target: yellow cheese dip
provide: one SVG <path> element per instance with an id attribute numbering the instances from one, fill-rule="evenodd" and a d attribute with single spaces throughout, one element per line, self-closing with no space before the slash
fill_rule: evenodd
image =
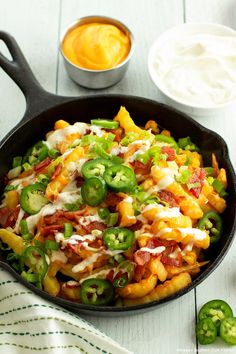
<path id="1" fill-rule="evenodd" d="M 117 27 L 113 25 L 104 23 L 89 23 L 73 28 L 65 37 L 62 46 L 63 54 L 74 64 L 83 68 L 95 70 L 103 70 L 112 68 L 123 62 L 129 53 L 131 45 L 129 36 L 123 32 Z"/>

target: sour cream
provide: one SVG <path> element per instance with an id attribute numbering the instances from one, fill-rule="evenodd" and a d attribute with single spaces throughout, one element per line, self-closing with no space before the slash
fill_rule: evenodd
<path id="1" fill-rule="evenodd" d="M 155 43 L 150 52 L 149 61 L 149 67 L 151 75 L 159 88 L 170 97 L 184 104 L 203 107 L 215 107 L 230 102 L 236 98 L 236 35 L 233 35 L 233 31 L 228 34 L 219 31 L 212 34 L 200 29 L 193 31 L 189 30 L 171 31 L 167 37 L 163 35 L 161 39 Z"/>

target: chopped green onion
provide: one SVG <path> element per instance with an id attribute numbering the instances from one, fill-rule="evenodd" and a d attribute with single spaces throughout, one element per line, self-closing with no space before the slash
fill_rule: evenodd
<path id="1" fill-rule="evenodd" d="M 215 179 L 213 177 L 209 176 L 208 178 L 207 176 L 207 180 L 210 185 L 212 185 Z"/>
<path id="2" fill-rule="evenodd" d="M 151 196 L 147 198 L 144 202 L 144 204 L 149 204 L 158 203 L 156 204 L 160 203 L 160 198 L 156 196 Z"/>
<path id="3" fill-rule="evenodd" d="M 24 171 L 27 171 L 31 169 L 32 168 L 30 164 L 27 162 L 25 162 L 22 167 L 23 167 Z"/>
<path id="4" fill-rule="evenodd" d="M 121 288 L 127 285 L 129 281 L 128 280 L 127 276 L 125 274 L 123 275 L 119 278 L 114 280 L 113 282 L 113 286 L 116 288 Z"/>
<path id="5" fill-rule="evenodd" d="M 45 185 L 47 185 L 50 181 L 50 179 L 48 175 L 46 174 L 39 174 L 38 177 L 37 176 L 39 182 Z"/>
<path id="6" fill-rule="evenodd" d="M 48 175 L 51 176 L 55 170 L 56 166 L 62 162 L 62 157 L 60 156 L 58 157 L 49 165 L 48 170 Z"/>
<path id="7" fill-rule="evenodd" d="M 73 227 L 71 223 L 64 223 L 64 237 L 66 238 L 70 238 L 72 236 L 73 232 Z"/>
<path id="8" fill-rule="evenodd" d="M 35 156 L 31 155 L 32 156 L 29 156 L 28 160 L 30 165 L 34 165 L 32 164 L 36 163 L 37 159 Z"/>
<path id="9" fill-rule="evenodd" d="M 16 178 L 20 175 L 21 171 L 21 166 L 17 166 L 19 167 L 16 167 L 10 170 L 7 175 L 8 179 L 12 179 Z"/>
<path id="10" fill-rule="evenodd" d="M 191 164 L 191 160 L 190 156 L 186 156 L 186 159 L 184 164 L 185 166 L 189 166 Z"/>
<path id="11" fill-rule="evenodd" d="M 115 255 L 114 258 L 119 264 L 125 261 L 126 260 L 125 257 L 119 254 L 117 255 Z"/>
<path id="12" fill-rule="evenodd" d="M 91 122 L 92 125 L 95 125 L 105 129 L 117 129 L 119 126 L 119 122 L 113 120 L 107 119 L 92 119 Z"/>
<path id="13" fill-rule="evenodd" d="M 67 210 L 70 211 L 76 211 L 80 209 L 80 205 L 79 207 L 76 203 L 67 203 L 64 205 Z"/>
<path id="14" fill-rule="evenodd" d="M 27 221 L 24 219 L 23 218 L 20 222 L 19 227 L 20 225 L 20 229 L 21 235 L 25 235 L 29 233 Z"/>
<path id="15" fill-rule="evenodd" d="M 104 220 L 109 217 L 110 213 L 109 209 L 107 208 L 99 208 L 98 210 L 98 214 L 101 219 Z"/>
<path id="16" fill-rule="evenodd" d="M 4 193 L 9 191 L 17 189 L 17 186 L 13 185 L 7 185 L 4 190 Z"/>
<path id="17" fill-rule="evenodd" d="M 15 253 L 11 252 L 13 253 L 9 253 L 6 258 L 7 261 L 11 262 L 17 260 L 19 260 L 20 256 Z"/>
<path id="18" fill-rule="evenodd" d="M 156 141 L 161 142 L 167 143 L 177 151 L 178 151 L 179 148 L 177 143 L 173 137 L 167 136 L 163 134 L 159 134 L 155 135 L 155 137 Z"/>
<path id="19" fill-rule="evenodd" d="M 190 171 L 188 170 L 184 170 L 178 178 L 176 178 L 176 181 L 180 183 L 181 184 L 186 184 L 191 175 Z"/>
<path id="20" fill-rule="evenodd" d="M 39 281 L 39 277 L 38 274 L 30 273 L 29 273 L 25 271 L 24 270 L 21 274 L 22 278 L 28 282 L 33 283 L 37 283 Z"/>
<path id="21" fill-rule="evenodd" d="M 13 161 L 12 166 L 13 168 L 21 166 L 22 162 L 22 156 L 17 156 L 13 158 Z"/>
<path id="22" fill-rule="evenodd" d="M 57 158 L 60 154 L 61 153 L 57 150 L 55 149 L 51 149 L 49 150 L 48 151 L 48 156 L 51 158 Z"/>
<path id="23" fill-rule="evenodd" d="M 51 240 L 46 240 L 45 243 L 44 247 L 46 249 L 44 250 L 48 250 L 53 251 L 51 250 L 57 251 L 59 248 L 59 244 L 55 241 Z"/>
<path id="24" fill-rule="evenodd" d="M 206 173 L 206 177 L 210 177 L 208 176 L 213 177 L 214 177 L 215 173 L 214 168 L 212 167 L 205 167 L 204 169 Z"/>
<path id="25" fill-rule="evenodd" d="M 192 151 L 199 151 L 199 149 L 191 140 L 189 136 L 188 137 L 182 138 L 181 137 L 178 141 L 178 144 L 181 149 Z"/>
<path id="26" fill-rule="evenodd" d="M 0 250 L 2 251 L 6 251 L 10 250 L 10 248 L 7 244 L 6 247 L 3 242 L 0 240 Z"/>
<path id="27" fill-rule="evenodd" d="M 193 183 L 189 183 L 188 182 L 187 187 L 190 191 L 190 189 L 200 188 L 201 187 L 201 183 L 200 182 L 197 182 Z"/>
<path id="28" fill-rule="evenodd" d="M 101 236 L 102 235 L 102 231 L 97 229 L 93 229 L 91 232 L 92 235 L 96 237 Z"/>
<path id="29" fill-rule="evenodd" d="M 29 241 L 33 239 L 34 235 L 33 235 L 29 233 L 25 234 L 21 237 L 25 240 L 23 241 Z"/>
<path id="30" fill-rule="evenodd" d="M 69 211 L 76 211 L 80 210 L 82 205 L 83 205 L 83 201 L 81 196 L 80 198 L 79 198 L 73 203 L 67 203 L 63 206 Z"/>
<path id="31" fill-rule="evenodd" d="M 96 138 L 98 137 L 91 135 L 86 135 L 82 137 L 81 140 L 81 146 L 91 145 L 92 143 L 96 142 Z"/>
<path id="32" fill-rule="evenodd" d="M 106 220 L 107 227 L 108 226 L 110 227 L 115 225 L 116 223 L 117 225 L 118 219 L 118 213 L 110 213 Z"/>
<path id="33" fill-rule="evenodd" d="M 124 163 L 124 161 L 121 157 L 117 156 L 111 156 L 110 158 L 111 162 L 113 162 L 115 164 L 120 164 Z"/>
<path id="34" fill-rule="evenodd" d="M 19 272 L 20 270 L 20 266 L 19 262 L 20 256 L 12 252 L 13 253 L 8 253 L 6 259 L 11 265 L 15 270 Z"/>
<path id="35" fill-rule="evenodd" d="M 115 135 L 111 133 L 109 133 L 107 137 L 107 140 L 113 142 L 115 138 Z"/>
<path id="36" fill-rule="evenodd" d="M 137 140 L 138 140 L 139 135 L 137 133 L 133 132 L 129 132 L 129 134 L 128 132 L 122 140 L 121 139 L 121 143 L 123 146 L 127 146 L 131 143 Z"/>
<path id="37" fill-rule="evenodd" d="M 92 147 L 91 151 L 101 157 L 105 159 L 110 159 L 110 155 L 99 145 L 97 143 L 93 146 Z"/>
<path id="38" fill-rule="evenodd" d="M 219 193 L 220 197 L 224 197 L 228 195 L 225 190 L 223 185 L 219 180 L 215 179 L 212 184 L 212 185 L 215 190 L 215 191 Z"/>

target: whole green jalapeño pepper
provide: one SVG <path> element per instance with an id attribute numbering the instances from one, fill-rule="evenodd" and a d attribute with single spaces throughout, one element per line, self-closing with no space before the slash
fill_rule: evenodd
<path id="1" fill-rule="evenodd" d="M 207 211 L 199 221 L 198 226 L 199 229 L 209 231 L 210 241 L 212 243 L 216 243 L 219 239 L 222 233 L 222 228 L 223 228 L 222 224 L 222 220 L 219 214 L 213 211 L 209 211 L 208 213 Z"/>
<path id="2" fill-rule="evenodd" d="M 226 302 L 222 300 L 216 299 L 217 300 L 212 300 L 208 302 L 200 309 L 199 314 L 199 320 L 202 320 L 207 318 L 211 318 L 211 319 L 218 330 L 219 330 L 222 319 L 223 320 L 228 317 L 229 317 L 233 316 L 233 312 L 231 308 Z"/>
<path id="3" fill-rule="evenodd" d="M 118 227 L 111 227 L 113 228 L 106 229 L 103 234 L 103 240 L 107 248 L 111 250 L 128 250 L 132 245 L 134 241 L 134 233 L 130 230 L 126 228 Z"/>
<path id="4" fill-rule="evenodd" d="M 107 168 L 104 173 L 103 177 L 105 181 L 109 188 L 116 192 L 130 192 L 137 183 L 136 180 L 136 177 L 132 169 L 126 166 L 122 165 L 114 165 L 112 166 Z"/>
<path id="5" fill-rule="evenodd" d="M 96 158 L 98 159 L 91 160 L 83 164 L 81 171 L 84 178 L 87 179 L 95 176 L 96 177 L 102 177 L 106 169 L 107 168 L 113 165 L 113 163 L 109 160 L 101 158 Z"/>
<path id="6" fill-rule="evenodd" d="M 46 259 L 45 254 L 41 248 L 34 246 L 28 246 L 24 251 L 21 256 L 20 261 L 20 268 L 22 273 L 21 273 L 25 280 L 36 283 L 36 285 L 40 285 L 46 274 L 48 269 L 48 265 Z M 24 270 L 26 265 L 29 269 L 28 271 Z M 34 273 L 34 277 L 32 273 L 32 271 Z"/>
<path id="7" fill-rule="evenodd" d="M 90 279 L 84 280 L 81 286 L 80 295 L 80 296 L 82 303 L 90 305 L 100 306 L 108 304 L 113 300 L 114 296 L 114 289 L 111 283 L 108 280 L 94 278 Z"/>
<path id="8" fill-rule="evenodd" d="M 44 205 L 45 206 L 48 202 L 48 201 L 44 194 L 45 192 L 45 185 L 44 185 L 40 183 L 36 183 L 23 188 L 20 197 L 20 205 L 23 210 L 30 215 L 38 213 Z"/>
<path id="9" fill-rule="evenodd" d="M 106 198 L 107 192 L 107 190 L 105 182 L 100 178 L 96 177 L 92 177 L 87 179 L 86 179 L 81 188 L 81 194 L 83 199 L 85 203 L 86 204 L 90 206 L 97 206 L 102 203 L 102 201 Z"/>

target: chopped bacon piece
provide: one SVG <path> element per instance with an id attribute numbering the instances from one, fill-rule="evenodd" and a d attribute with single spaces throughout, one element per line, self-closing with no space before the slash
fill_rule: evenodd
<path id="1" fill-rule="evenodd" d="M 135 241 L 132 246 L 132 247 L 128 249 L 128 250 L 123 253 L 123 254 L 125 257 L 127 259 L 131 261 L 135 260 L 134 259 L 134 253 L 136 252 L 137 248 L 137 241 Z"/>
<path id="2" fill-rule="evenodd" d="M 91 242 L 92 241 L 88 241 L 89 245 L 89 247 L 100 249 L 103 245 L 103 244 L 102 240 L 97 238 L 97 239 Z"/>
<path id="3" fill-rule="evenodd" d="M 142 279 L 144 275 L 145 271 L 145 267 L 137 264 L 135 268 L 134 275 L 134 279 L 136 282 L 140 282 Z"/>
<path id="4" fill-rule="evenodd" d="M 79 219 L 77 218 L 83 216 L 85 214 L 86 208 L 83 208 L 83 209 L 75 211 L 64 211 L 63 214 L 66 219 L 75 220 Z"/>
<path id="5" fill-rule="evenodd" d="M 116 194 L 116 193 L 109 191 L 106 198 L 105 203 L 106 203 L 108 207 L 116 207 L 118 203 L 119 203 L 124 199 Z"/>
<path id="6" fill-rule="evenodd" d="M 38 172 L 42 172 L 41 170 L 45 169 L 51 162 L 53 160 L 48 157 L 36 165 L 34 167 L 35 172 L 40 173 Z"/>
<path id="7" fill-rule="evenodd" d="M 62 217 L 64 216 L 64 212 L 62 211 L 57 211 L 55 214 L 46 216 L 44 218 L 44 224 L 47 225 L 54 225 L 52 224 L 60 223 L 61 220 L 62 222 Z"/>
<path id="8" fill-rule="evenodd" d="M 40 230 L 40 234 L 45 237 L 46 236 L 51 235 L 55 235 L 58 231 L 62 231 L 64 229 L 64 225 L 62 224 L 53 224 L 55 225 L 43 226 Z"/>
<path id="9" fill-rule="evenodd" d="M 196 168 L 193 173 L 190 179 L 189 178 L 188 184 L 196 184 L 196 187 L 190 189 L 190 192 L 198 199 L 201 192 L 205 177 L 206 177 L 206 173 L 204 169 L 202 168 Z"/>
<path id="10" fill-rule="evenodd" d="M 2 226 L 5 228 L 10 227 L 8 226 L 12 227 L 14 226 L 17 220 L 20 209 L 20 206 L 17 206 L 15 209 L 11 210 L 8 216 L 4 225 Z"/>
<path id="11" fill-rule="evenodd" d="M 150 253 L 146 251 L 142 251 L 138 250 L 139 251 L 135 252 L 134 256 L 134 260 L 138 265 L 142 266 L 150 261 L 151 257 L 151 254 Z"/>
<path id="12" fill-rule="evenodd" d="M 58 176 L 60 173 L 62 169 L 62 165 L 60 162 L 56 167 L 54 172 L 51 177 L 51 180 L 54 180 L 57 176 L 58 178 Z"/>
<path id="13" fill-rule="evenodd" d="M 160 199 L 160 200 L 168 203 L 170 207 L 177 207 L 179 206 L 178 203 L 177 199 L 173 193 L 169 191 L 165 190 L 162 190 L 158 192 L 158 196 Z"/>
<path id="14" fill-rule="evenodd" d="M 167 161 L 171 161 L 175 160 L 176 152 L 175 154 L 175 149 L 172 148 L 167 146 L 162 146 L 161 149 L 161 153 L 163 154 L 167 154 Z"/>
<path id="15" fill-rule="evenodd" d="M 164 264 L 166 264 L 179 267 L 182 266 L 182 259 L 181 250 L 178 252 L 177 253 L 176 251 L 179 246 L 178 245 L 176 241 L 173 241 L 163 240 L 163 244 L 164 244 L 166 248 L 161 257 L 161 262 Z M 170 255 L 174 252 L 176 252 L 175 258 L 170 256 Z"/>
<path id="16" fill-rule="evenodd" d="M 103 231 L 108 227 L 103 223 L 98 221 L 94 221 L 89 224 L 87 225 L 82 225 L 83 229 L 87 230 L 86 231 L 86 232 L 91 233 L 91 231 L 96 229 L 97 230 Z"/>
<path id="17" fill-rule="evenodd" d="M 114 280 L 116 280 L 120 278 L 125 274 L 128 274 L 121 271 L 118 272 L 115 276 L 114 278 L 114 270 L 112 270 L 107 274 L 106 279 L 110 281 L 110 282 L 114 282 Z"/>
<path id="18" fill-rule="evenodd" d="M 106 279 L 110 281 L 111 282 L 113 282 L 114 274 L 114 270 L 112 270 L 106 275 Z"/>
<path id="19" fill-rule="evenodd" d="M 146 247 L 152 249 L 162 246 L 164 246 L 164 243 L 157 238 L 155 237 L 151 238 L 150 239 L 147 243 Z"/>
<path id="20" fill-rule="evenodd" d="M 79 188 L 83 185 L 84 181 L 83 177 L 79 176 L 77 176 L 76 181 L 76 186 Z"/>
<path id="21" fill-rule="evenodd" d="M 74 253 L 77 253 L 77 250 L 78 244 L 74 244 L 76 245 L 69 243 L 67 243 L 66 247 Z"/>
<path id="22" fill-rule="evenodd" d="M 110 129 L 109 132 L 115 135 L 114 141 L 118 142 L 118 143 L 120 142 L 122 138 L 123 130 L 122 128 L 120 128 L 113 130 L 114 129 Z"/>
<path id="23" fill-rule="evenodd" d="M 180 253 L 178 254 L 177 254 L 176 258 L 168 257 L 170 256 L 164 256 L 164 254 L 161 258 L 161 262 L 164 264 L 166 264 L 172 266 L 181 267 L 182 265 L 182 257 Z"/>
<path id="24" fill-rule="evenodd" d="M 4 207 L 0 209 L 0 224 L 1 226 L 5 225 L 6 222 L 11 212 L 9 208 L 5 207 Z"/>
<path id="25" fill-rule="evenodd" d="M 143 224 L 139 219 L 135 224 L 129 227 L 129 229 L 130 229 L 134 232 L 141 229 L 141 228 Z"/>
<path id="26" fill-rule="evenodd" d="M 69 220 L 77 220 L 77 218 L 83 215 L 84 215 L 85 209 L 84 207 L 84 209 L 72 212 L 68 211 L 57 211 L 55 214 L 47 216 L 44 217 L 44 224 L 46 225 L 61 224 L 59 225 L 63 224 Z"/>
<path id="27" fill-rule="evenodd" d="M 137 160 L 135 160 L 132 164 L 134 171 L 137 174 L 145 175 L 149 173 L 150 173 L 151 164 L 151 160 L 150 160 L 145 164 Z"/>

